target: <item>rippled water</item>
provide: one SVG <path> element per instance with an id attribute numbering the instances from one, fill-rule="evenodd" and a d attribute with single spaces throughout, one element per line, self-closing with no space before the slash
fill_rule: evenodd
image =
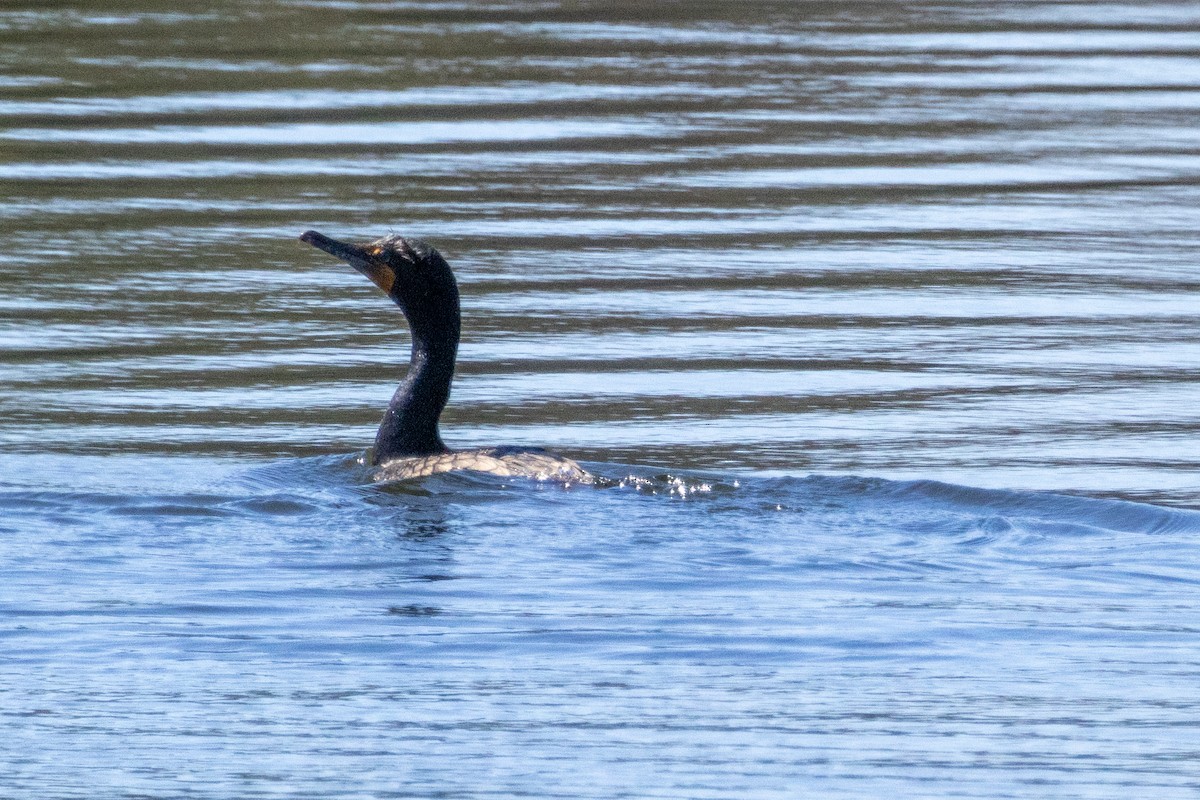
<path id="1" fill-rule="evenodd" d="M 0 631 L 0 795 L 17 797 L 750 796 L 1193 796 L 1200 783 L 1199 602 L 1200 392 L 1200 7 L 1193 3 L 646 4 L 213 1 L 174 10 L 144 2 L 4 5 L 0 10 Z M 583 460 L 615 486 L 567 488 L 456 475 L 391 487 L 371 487 L 357 462 L 402 371 L 409 343 L 398 313 L 359 275 L 295 240 L 308 227 L 348 239 L 394 232 L 428 238 L 454 264 L 463 290 L 464 345 L 443 432 L 451 445 L 540 444 Z"/>

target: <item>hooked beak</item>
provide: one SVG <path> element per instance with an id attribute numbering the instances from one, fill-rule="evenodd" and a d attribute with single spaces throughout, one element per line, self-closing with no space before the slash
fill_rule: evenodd
<path id="1" fill-rule="evenodd" d="M 311 230 L 303 233 L 299 239 L 344 261 L 366 276 L 386 293 L 390 294 L 396 280 L 396 274 L 392 267 L 377 258 L 367 247 L 341 242 Z"/>

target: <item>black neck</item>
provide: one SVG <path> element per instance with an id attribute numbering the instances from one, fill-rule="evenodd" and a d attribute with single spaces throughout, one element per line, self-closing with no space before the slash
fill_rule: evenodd
<path id="1" fill-rule="evenodd" d="M 452 336 L 436 343 L 414 332 L 411 357 L 408 372 L 392 399 L 377 434 L 373 457 L 374 465 L 396 458 L 432 455 L 449 451 L 439 436 L 438 419 L 448 400 L 453 376 L 458 340 L 457 325 Z"/>

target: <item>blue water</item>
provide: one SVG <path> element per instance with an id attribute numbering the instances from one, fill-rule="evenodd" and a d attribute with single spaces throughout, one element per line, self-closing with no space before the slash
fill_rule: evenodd
<path id="1" fill-rule="evenodd" d="M 220 460 L 44 457 L 41 467 L 72 472 L 71 488 L 33 485 L 8 472 L 0 483 L 3 643 L 4 784 L 11 797 L 468 797 L 491 796 L 602 797 L 987 796 L 1105 797 L 1135 785 L 1157 797 L 1192 796 L 1200 785 L 1200 694 L 1196 690 L 1200 609 L 1200 513 L 1115 500 L 852 477 L 735 478 L 591 464 L 611 485 L 566 487 L 484 477 L 444 476 L 414 485 L 370 486 L 353 455 L 231 467 Z"/>

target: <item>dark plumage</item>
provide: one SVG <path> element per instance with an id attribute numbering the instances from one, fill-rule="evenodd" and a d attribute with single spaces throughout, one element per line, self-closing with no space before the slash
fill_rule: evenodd
<path id="1" fill-rule="evenodd" d="M 309 230 L 300 239 L 346 262 L 372 280 L 403 310 L 413 337 L 409 369 L 388 407 L 376 437 L 373 458 L 378 480 L 396 480 L 460 470 L 573 482 L 592 482 L 592 476 L 571 460 L 543 450 L 499 447 L 452 451 L 440 439 L 438 419 L 449 398 L 460 334 L 459 294 L 452 270 L 438 251 L 420 240 L 389 236 L 364 245 L 344 243 Z"/>

